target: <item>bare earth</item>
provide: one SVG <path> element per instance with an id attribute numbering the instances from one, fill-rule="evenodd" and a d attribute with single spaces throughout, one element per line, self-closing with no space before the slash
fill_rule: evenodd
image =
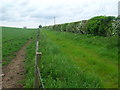
<path id="1" fill-rule="evenodd" d="M 16 56 L 13 60 L 12 59 L 10 63 L 2 68 L 4 70 L 2 70 L 4 75 L 2 79 L 3 81 L 2 87 L 5 88 L 22 88 L 23 86 L 24 85 L 19 82 L 25 78 L 24 74 L 25 72 L 24 66 L 25 54 L 26 45 L 27 46 L 30 42 L 32 40 L 28 41 L 17 53 L 16 51 Z"/>

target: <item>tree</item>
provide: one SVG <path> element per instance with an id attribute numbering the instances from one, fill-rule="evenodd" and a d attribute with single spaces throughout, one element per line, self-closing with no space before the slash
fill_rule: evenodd
<path id="1" fill-rule="evenodd" d="M 42 25 L 39 25 L 39 28 L 42 28 Z"/>

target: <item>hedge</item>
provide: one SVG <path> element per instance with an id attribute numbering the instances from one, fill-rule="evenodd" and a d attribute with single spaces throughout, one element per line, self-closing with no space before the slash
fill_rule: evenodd
<path id="1" fill-rule="evenodd" d="M 58 24 L 50 26 L 46 26 L 42 28 L 46 28 L 52 30 L 61 31 L 68 32 L 77 33 L 86 34 L 90 34 L 102 36 L 108 36 L 117 35 L 120 24 L 119 25 L 119 20 L 117 19 L 120 19 L 113 16 L 98 16 L 94 17 L 88 20 L 84 20 L 76 22 L 62 24 Z"/>

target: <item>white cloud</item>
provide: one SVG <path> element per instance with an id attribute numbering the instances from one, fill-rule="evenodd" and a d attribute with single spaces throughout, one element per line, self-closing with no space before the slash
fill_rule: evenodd
<path id="1" fill-rule="evenodd" d="M 118 1 L 120 0 L 2 0 L 0 4 L 0 8 L 2 8 L 2 16 L 0 15 L 3 18 L 0 18 L 0 21 L 1 25 L 16 26 L 21 27 L 25 26 L 32 27 L 36 27 L 40 24 L 44 25 L 48 25 L 53 24 L 53 17 L 56 16 L 56 23 L 63 23 L 75 21 L 79 21 L 84 19 L 88 19 L 95 16 L 100 15 L 106 15 L 117 16 L 118 12 Z"/>

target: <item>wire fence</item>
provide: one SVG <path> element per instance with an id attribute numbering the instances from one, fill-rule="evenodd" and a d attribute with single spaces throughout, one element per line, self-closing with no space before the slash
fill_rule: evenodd
<path id="1" fill-rule="evenodd" d="M 34 88 L 38 88 L 42 90 L 45 90 L 44 84 L 43 84 L 41 76 L 40 69 L 38 64 L 39 64 L 42 56 L 42 52 L 38 52 L 39 43 L 40 35 L 40 30 L 38 29 L 36 41 L 36 51 L 35 64 L 35 73 L 34 71 L 35 75 Z"/>

